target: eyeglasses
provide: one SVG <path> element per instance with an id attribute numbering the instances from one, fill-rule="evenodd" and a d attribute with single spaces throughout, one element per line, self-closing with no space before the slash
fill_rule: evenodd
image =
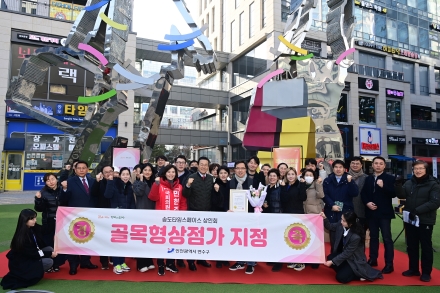
<path id="1" fill-rule="evenodd" d="M 234 168 L 237 170 L 246 170 L 246 168 L 242 168 L 244 167 L 240 168 Z"/>
<path id="2" fill-rule="evenodd" d="M 412 170 L 416 171 L 420 171 L 425 170 L 424 166 L 423 168 L 415 168 Z"/>
<path id="3" fill-rule="evenodd" d="M 176 164 L 185 164 L 185 162 L 179 161 L 177 161 Z"/>

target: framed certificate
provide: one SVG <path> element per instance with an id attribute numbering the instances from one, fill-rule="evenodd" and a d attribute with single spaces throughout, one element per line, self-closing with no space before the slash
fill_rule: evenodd
<path id="1" fill-rule="evenodd" d="M 234 212 L 248 212 L 248 207 L 247 190 L 235 189 L 231 189 L 230 192 L 230 205 L 229 209 L 233 211 Z"/>

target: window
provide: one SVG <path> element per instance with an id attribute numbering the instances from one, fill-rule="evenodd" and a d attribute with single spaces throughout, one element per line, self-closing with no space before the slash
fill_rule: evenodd
<path id="1" fill-rule="evenodd" d="M 414 46 L 418 46 L 418 34 L 417 36 L 418 28 L 415 26 L 409 25 L 408 30 L 409 28 L 409 44 Z"/>
<path id="2" fill-rule="evenodd" d="M 387 19 L 387 35 L 389 40 L 392 40 L 397 41 L 397 22 L 391 19 Z"/>
<path id="3" fill-rule="evenodd" d="M 377 68 L 384 69 L 385 69 L 385 60 L 386 58 L 387 57 L 378 55 L 367 53 L 360 51 L 359 54 L 359 64 Z"/>
<path id="4" fill-rule="evenodd" d="M 208 28 L 206 30 L 206 36 L 209 37 L 209 23 L 210 25 L 209 18 L 209 12 L 206 17 L 206 22 L 204 22 L 208 24 Z"/>
<path id="5" fill-rule="evenodd" d="M 235 8 L 238 8 L 240 5 L 241 0 L 235 0 Z"/>
<path id="6" fill-rule="evenodd" d="M 246 160 L 250 157 L 257 154 L 256 153 L 255 151 L 249 151 L 243 148 L 242 145 L 233 145 L 232 148 L 232 160 L 235 161 Z"/>
<path id="7" fill-rule="evenodd" d="M 403 72 L 404 74 L 404 81 L 410 82 L 410 87 L 411 93 L 414 93 L 415 91 L 414 70 L 414 65 L 415 64 L 406 62 L 395 60 L 393 60 L 393 69 L 394 71 Z"/>
<path id="8" fill-rule="evenodd" d="M 236 45 L 235 41 L 236 37 L 235 34 L 236 30 L 235 25 L 235 20 L 231 22 L 231 41 L 230 39 L 231 45 L 231 51 L 232 53 L 235 49 Z"/>
<path id="9" fill-rule="evenodd" d="M 342 95 L 341 93 L 341 99 L 340 99 L 337 111 L 337 122 L 348 122 L 348 118 L 347 105 L 348 107 L 347 100 L 347 94 L 343 93 Z"/>
<path id="10" fill-rule="evenodd" d="M 415 105 L 411 105 L 411 119 L 414 120 L 418 120 L 431 121 L 432 118 L 431 109 L 430 107 L 427 107 Z"/>
<path id="11" fill-rule="evenodd" d="M 221 10 L 222 18 L 221 31 L 222 37 L 221 35 L 222 41 L 222 45 L 221 43 L 222 49 L 222 51 L 227 51 L 225 42 L 226 40 L 227 32 L 226 34 L 227 29 L 226 12 L 226 1 L 228 0 L 222 0 L 222 6 Z"/>
<path id="12" fill-rule="evenodd" d="M 376 123 L 376 115 L 375 102 L 375 98 L 369 97 L 360 97 L 359 102 L 359 123 L 362 124 L 370 124 L 375 125 Z"/>
<path id="13" fill-rule="evenodd" d="M 255 5 L 253 1 L 249 6 L 249 38 L 251 38 L 255 33 L 255 25 L 254 21 Z"/>
<path id="14" fill-rule="evenodd" d="M 267 2 L 266 0 L 262 0 L 262 28 L 266 27 L 267 23 L 267 17 L 266 12 L 267 14 L 267 8 L 266 4 Z"/>
<path id="15" fill-rule="evenodd" d="M 434 69 L 435 79 L 435 88 L 436 94 L 440 94 L 440 69 Z"/>
<path id="16" fill-rule="evenodd" d="M 419 40 L 419 46 L 426 49 L 429 49 L 429 36 L 428 31 L 427 29 L 423 29 L 419 27 L 419 32 L 418 36 Z"/>
<path id="17" fill-rule="evenodd" d="M 212 10 L 211 16 L 212 14 L 211 21 L 212 23 L 211 28 L 211 32 L 214 33 L 215 29 L 215 7 L 213 7 Z"/>
<path id="18" fill-rule="evenodd" d="M 408 25 L 405 23 L 399 21 L 398 24 L 397 28 L 398 34 L 398 41 L 404 43 L 408 43 L 409 41 L 408 29 Z"/>
<path id="19" fill-rule="evenodd" d="M 242 45 L 244 42 L 244 27 L 243 29 L 244 21 L 244 12 L 242 12 L 239 17 L 239 45 Z"/>
<path id="20" fill-rule="evenodd" d="M 387 126 L 393 127 L 397 127 L 401 128 L 402 125 L 401 120 L 401 101 L 395 100 L 387 100 L 386 103 L 387 122 Z"/>
<path id="21" fill-rule="evenodd" d="M 267 55 L 266 42 L 263 43 L 254 48 L 245 55 L 239 58 L 233 62 L 233 75 L 232 86 L 235 86 L 256 76 L 266 70 L 267 66 Z"/>
<path id="22" fill-rule="evenodd" d="M 420 90 L 420 94 L 426 96 L 430 95 L 429 94 L 429 84 L 428 67 L 426 66 L 419 66 L 419 72 Z"/>
<path id="23" fill-rule="evenodd" d="M 250 97 L 243 99 L 242 100 L 231 105 L 232 107 L 232 132 L 240 131 L 244 131 L 248 116 L 249 109 L 250 103 Z"/>
<path id="24" fill-rule="evenodd" d="M 282 0 L 281 3 L 281 20 L 282 22 L 286 22 L 288 17 L 290 13 L 290 1 L 286 0 Z"/>

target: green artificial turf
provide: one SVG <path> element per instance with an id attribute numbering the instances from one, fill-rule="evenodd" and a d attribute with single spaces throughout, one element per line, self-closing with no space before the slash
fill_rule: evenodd
<path id="1" fill-rule="evenodd" d="M 332 285 L 268 285 L 220 284 L 194 283 L 141 282 L 105 281 L 81 281 L 53 280 L 43 279 L 36 285 L 27 289 L 46 290 L 58 293 L 83 292 L 91 293 L 106 292 L 147 292 L 151 293 L 160 292 L 189 292 L 194 293 L 201 292 L 218 293 L 232 292 L 236 293 L 245 292 L 250 292 L 254 293 L 263 292 L 297 292 L 342 293 L 346 292 L 353 293 L 372 292 L 372 290 L 379 292 L 395 293 L 432 292 L 440 292 L 438 287 L 409 286 L 405 287 L 391 286 L 380 286 L 370 283 L 366 286 Z M 22 209 L 29 208 L 33 208 L 33 205 L 0 205 L 0 221 L 1 225 L 0 234 L 0 251 L 4 251 L 8 249 L 15 229 L 19 213 Z M 434 256 L 434 267 L 440 270 L 440 229 L 439 225 L 434 227 L 433 236 L 433 240 L 434 248 L 439 251 Z M 401 219 L 397 218 L 392 223 L 392 227 L 393 237 L 395 238 L 402 228 L 402 223 Z M 404 233 L 395 243 L 395 248 L 404 252 L 406 248 L 404 240 Z M 41 223 L 40 213 L 38 221 Z"/>

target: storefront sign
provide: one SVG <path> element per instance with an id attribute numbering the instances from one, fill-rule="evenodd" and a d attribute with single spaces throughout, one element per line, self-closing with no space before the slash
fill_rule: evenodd
<path id="1" fill-rule="evenodd" d="M 377 128 L 373 128 L 359 127 L 359 134 L 360 150 L 360 154 L 363 155 L 380 155 L 381 153 L 381 129 Z"/>
<path id="2" fill-rule="evenodd" d="M 429 138 L 425 139 L 425 144 L 428 145 L 440 145 L 439 143 L 439 139 L 433 138 Z"/>
<path id="3" fill-rule="evenodd" d="M 56 234 L 54 251 L 64 254 L 110 255 L 120 255 L 122 250 L 125 257 L 145 257 L 175 259 L 210 259 L 221 260 L 238 259 L 245 261 L 299 263 L 323 263 L 325 259 L 324 231 L 322 216 L 314 214 L 280 214 L 276 216 L 264 213 L 222 213 L 163 210 L 152 210 L 147 213 L 143 210 L 79 208 L 63 207 L 59 206 L 56 216 Z M 170 201 L 178 203 L 179 199 L 170 194 Z"/>
<path id="4" fill-rule="evenodd" d="M 403 100 L 404 96 L 404 91 L 401 91 L 393 89 L 386 88 L 386 97 L 395 98 L 402 98 Z"/>
<path id="5" fill-rule="evenodd" d="M 32 41 L 46 43 L 52 44 L 61 45 L 61 39 L 59 38 L 45 36 L 30 34 L 26 34 L 21 33 L 17 34 L 17 36 L 18 39 L 22 39 Z"/>
<path id="6" fill-rule="evenodd" d="M 404 136 L 396 136 L 388 135 L 387 138 L 387 142 L 391 144 L 406 144 L 406 137 Z"/>
<path id="7" fill-rule="evenodd" d="M 81 12 L 81 11 L 84 7 L 85 6 L 57 1 L 51 1 L 50 12 L 50 17 L 53 18 L 64 20 L 76 20 L 76 19 Z"/>
<path id="8" fill-rule="evenodd" d="M 436 178 L 437 178 L 437 157 L 433 157 L 432 160 L 432 161 L 433 177 Z"/>
<path id="9" fill-rule="evenodd" d="M 378 50 L 390 53 L 397 55 L 406 57 L 414 59 L 420 59 L 420 54 L 406 50 L 395 48 L 389 46 L 366 42 L 364 41 L 358 40 L 354 42 L 359 46 L 361 46 Z"/>
<path id="10" fill-rule="evenodd" d="M 296 170 L 300 170 L 301 162 L 301 148 L 299 147 L 287 147 L 285 148 L 274 148 L 273 151 L 273 166 L 277 166 L 281 163 L 286 163 L 287 165 L 292 167 L 296 169 Z"/>
<path id="11" fill-rule="evenodd" d="M 371 9 L 377 12 L 383 13 L 387 13 L 387 8 L 381 6 L 376 4 L 365 1 L 363 1 L 355 0 L 355 5 L 361 7 L 359 8 L 364 8 Z"/>
<path id="12" fill-rule="evenodd" d="M 437 31 L 440 31 L 440 24 L 434 23 L 432 23 L 431 26 L 431 28 Z"/>
<path id="13" fill-rule="evenodd" d="M 358 87 L 361 89 L 365 89 L 370 90 L 379 91 L 379 82 L 380 81 L 367 78 L 358 77 Z"/>

